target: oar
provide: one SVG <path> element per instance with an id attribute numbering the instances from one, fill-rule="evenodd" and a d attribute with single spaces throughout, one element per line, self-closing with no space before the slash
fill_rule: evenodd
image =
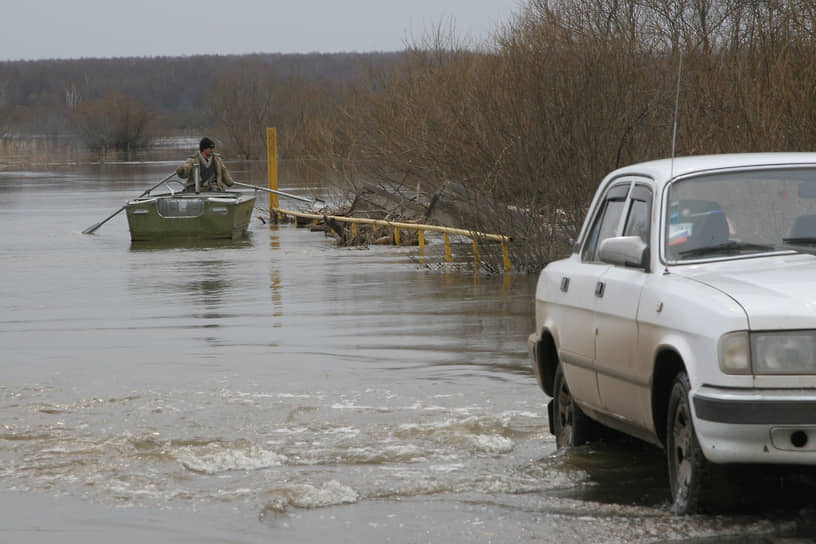
<path id="1" fill-rule="evenodd" d="M 317 202 L 323 203 L 323 201 L 319 199 L 313 200 L 291 194 L 280 191 L 270 189 L 263 187 L 237 182 L 232 183 L 235 185 L 268 192 L 280 195 L 286 197 L 306 202 L 313 205 Z"/>
<path id="2" fill-rule="evenodd" d="M 101 221 L 86 229 L 81 232 L 84 234 L 90 234 L 95 231 L 105 223 L 117 215 L 126 208 L 127 203 L 120 208 L 112 214 Z M 167 181 L 177 174 L 174 172 L 149 189 L 148 189 L 138 196 L 140 197 L 144 196 L 148 194 L 154 189 Z"/>

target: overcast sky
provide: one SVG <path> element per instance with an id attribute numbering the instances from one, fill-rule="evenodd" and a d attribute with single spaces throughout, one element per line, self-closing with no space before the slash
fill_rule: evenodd
<path id="1" fill-rule="evenodd" d="M 208 54 L 347 52 L 393 51 L 403 49 L 407 42 L 418 42 L 428 30 L 440 24 L 453 25 L 456 36 L 473 44 L 482 43 L 525 4 L 524 0 L 200 0 L 0 0 L 0 60 L 28 60 L 50 58 L 177 56 Z"/>

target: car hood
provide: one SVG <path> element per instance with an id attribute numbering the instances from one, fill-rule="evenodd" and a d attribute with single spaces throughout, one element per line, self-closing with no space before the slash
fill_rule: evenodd
<path id="1" fill-rule="evenodd" d="M 730 296 L 745 309 L 748 318 L 749 326 L 752 330 L 816 328 L 816 257 L 805 253 L 779 256 L 733 260 L 689 266 L 674 272 L 710 286 Z"/>

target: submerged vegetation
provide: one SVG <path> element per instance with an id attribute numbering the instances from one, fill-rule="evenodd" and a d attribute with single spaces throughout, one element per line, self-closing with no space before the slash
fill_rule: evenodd
<path id="1" fill-rule="evenodd" d="M 397 53 L 131 59 L 99 59 L 0 63 L 0 135 L 71 134 L 89 148 L 127 148 L 146 145 L 154 134 L 216 135 L 227 158 L 263 158 L 266 126 L 278 127 L 280 157 L 294 160 L 353 194 L 372 183 L 393 191 L 435 195 L 448 181 L 466 187 L 459 226 L 511 235 L 511 259 L 519 270 L 534 271 L 565 252 L 580 227 L 589 200 L 603 175 L 623 164 L 672 155 L 676 109 L 676 154 L 809 150 L 816 134 L 816 10 L 809 0 L 778 1 L 752 0 L 531 0 L 485 44 L 460 43 L 453 28 L 439 25 L 418 42 Z M 501 269 L 501 253 L 485 248 L 482 255 L 490 268 Z"/>

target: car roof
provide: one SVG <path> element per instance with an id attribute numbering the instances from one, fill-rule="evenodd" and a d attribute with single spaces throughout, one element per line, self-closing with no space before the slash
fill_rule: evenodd
<path id="1" fill-rule="evenodd" d="M 639 163 L 623 167 L 612 172 L 607 176 L 606 181 L 625 175 L 640 175 L 649 177 L 658 183 L 663 184 L 677 177 L 689 174 L 726 169 L 789 165 L 811 165 L 816 166 L 816 152 L 779 152 L 777 153 L 748 153 L 705 155 L 677 157 L 673 159 L 663 159 Z"/>

